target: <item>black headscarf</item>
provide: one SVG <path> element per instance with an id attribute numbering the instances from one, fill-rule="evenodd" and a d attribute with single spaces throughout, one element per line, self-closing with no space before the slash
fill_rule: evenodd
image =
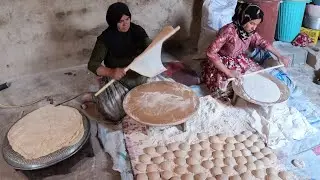
<path id="1" fill-rule="evenodd" d="M 246 32 L 243 27 L 246 23 L 252 20 L 261 19 L 261 23 L 263 20 L 264 14 L 260 7 L 257 5 L 249 3 L 238 3 L 236 7 L 234 16 L 232 18 L 233 23 L 236 25 L 238 32 L 239 37 L 243 40 L 246 40 L 250 35 L 254 33 L 255 32 Z"/>
<path id="2" fill-rule="evenodd" d="M 119 2 L 118 2 L 109 6 L 108 10 L 107 11 L 106 18 L 107 24 L 108 22 L 109 27 L 115 28 L 117 27 L 117 23 L 119 22 L 123 15 L 129 16 L 131 19 L 131 14 L 127 5 L 123 3 Z"/>

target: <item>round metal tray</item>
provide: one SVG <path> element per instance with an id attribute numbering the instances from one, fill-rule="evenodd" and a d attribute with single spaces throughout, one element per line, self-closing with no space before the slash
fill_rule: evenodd
<path id="1" fill-rule="evenodd" d="M 277 85 L 280 90 L 281 94 L 279 99 L 275 102 L 263 102 L 257 101 L 249 97 L 246 93 L 243 87 L 242 83 L 237 83 L 234 81 L 232 82 L 232 86 L 235 93 L 243 99 L 247 101 L 258 105 L 265 106 L 272 106 L 272 105 L 286 101 L 289 97 L 290 96 L 290 92 L 287 86 L 285 85 L 279 80 L 269 74 L 265 73 L 260 73 L 259 75 L 269 79 Z"/>
<path id="2" fill-rule="evenodd" d="M 25 170 L 34 170 L 48 167 L 64 160 L 70 157 L 80 150 L 82 147 L 87 141 L 90 136 L 90 123 L 88 119 L 80 111 L 78 112 L 82 114 L 83 120 L 84 133 L 82 138 L 81 138 L 79 142 L 71 146 L 65 147 L 48 155 L 40 157 L 40 158 L 30 160 L 25 158 L 18 153 L 14 151 L 8 141 L 7 134 L 6 135 L 4 139 L 2 152 L 3 150 L 3 156 L 6 162 L 10 165 L 16 169 Z"/>

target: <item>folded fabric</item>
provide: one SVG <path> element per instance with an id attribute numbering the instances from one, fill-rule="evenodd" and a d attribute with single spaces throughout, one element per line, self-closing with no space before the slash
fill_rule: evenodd
<path id="1" fill-rule="evenodd" d="M 314 42 L 313 41 L 306 33 L 299 33 L 297 37 L 292 41 L 292 45 L 296 46 L 305 47 L 309 45 L 309 44 Z"/>

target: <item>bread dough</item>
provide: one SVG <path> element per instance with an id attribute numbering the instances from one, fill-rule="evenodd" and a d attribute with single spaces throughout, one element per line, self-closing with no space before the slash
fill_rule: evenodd
<path id="1" fill-rule="evenodd" d="M 146 172 L 147 166 L 146 164 L 137 164 L 135 167 L 135 169 L 141 172 Z"/>
<path id="2" fill-rule="evenodd" d="M 161 163 L 160 166 L 161 169 L 164 170 L 172 171 L 174 164 L 172 161 L 165 161 Z"/>
<path id="3" fill-rule="evenodd" d="M 157 153 L 162 154 L 166 152 L 167 152 L 167 147 L 163 146 L 158 146 L 155 148 Z"/>
<path id="4" fill-rule="evenodd" d="M 273 153 L 266 155 L 266 157 L 272 162 L 276 162 L 277 160 L 277 156 Z"/>
<path id="5" fill-rule="evenodd" d="M 229 166 L 226 166 L 221 168 L 224 174 L 228 175 L 229 176 L 233 174 L 234 172 L 234 171 L 233 167 Z"/>
<path id="6" fill-rule="evenodd" d="M 191 150 L 194 151 L 198 151 L 202 150 L 202 146 L 199 144 L 192 144 L 191 146 Z"/>
<path id="7" fill-rule="evenodd" d="M 239 176 L 244 180 L 250 180 L 254 179 L 254 177 L 250 171 L 248 171 L 243 173 Z"/>
<path id="8" fill-rule="evenodd" d="M 253 163 L 257 166 L 256 167 L 257 170 L 262 169 L 265 167 L 263 162 L 261 160 L 257 160 Z"/>
<path id="9" fill-rule="evenodd" d="M 208 141 L 203 141 L 199 143 L 203 149 L 209 149 L 210 147 L 210 142 Z"/>
<path id="10" fill-rule="evenodd" d="M 215 158 L 214 160 L 213 158 L 214 166 L 217 167 L 223 167 L 224 165 L 223 159 L 219 158 Z"/>
<path id="11" fill-rule="evenodd" d="M 262 102 L 270 103 L 278 101 L 280 97 L 281 93 L 277 85 L 269 79 L 257 74 L 250 76 L 246 76 L 243 81 L 243 88 L 247 95 L 251 98 L 257 101 Z"/>
<path id="12" fill-rule="evenodd" d="M 220 141 L 225 141 L 226 140 L 228 136 L 225 134 L 217 134 L 218 138 L 219 136 Z"/>
<path id="13" fill-rule="evenodd" d="M 162 178 L 166 180 L 168 180 L 173 176 L 173 172 L 171 171 L 163 171 L 160 173 L 161 177 Z"/>
<path id="14" fill-rule="evenodd" d="M 197 135 L 198 139 L 202 141 L 206 139 L 207 139 L 208 135 L 207 133 L 198 133 Z"/>
<path id="15" fill-rule="evenodd" d="M 244 131 L 240 134 L 243 134 L 246 138 L 253 134 L 251 131 Z"/>
<path id="16" fill-rule="evenodd" d="M 267 167 L 266 172 L 268 175 L 272 174 L 277 175 L 278 173 L 278 171 L 274 168 L 270 167 L 272 168 L 268 168 Z"/>
<path id="17" fill-rule="evenodd" d="M 169 179 L 171 180 L 181 180 L 180 176 L 175 176 L 171 178 Z"/>
<path id="18" fill-rule="evenodd" d="M 147 163 L 149 163 L 151 160 L 151 156 L 146 154 L 142 154 L 144 155 L 140 155 L 139 158 L 140 162 Z"/>
<path id="19" fill-rule="evenodd" d="M 237 140 L 233 137 L 229 137 L 225 140 L 227 144 L 228 143 L 233 143 L 231 144 L 237 143 Z"/>
<path id="20" fill-rule="evenodd" d="M 209 139 L 210 143 L 221 143 L 222 142 L 218 136 L 210 136 Z"/>
<path id="21" fill-rule="evenodd" d="M 207 176 L 205 173 L 198 173 L 200 174 L 196 174 L 194 177 L 195 180 L 206 180 Z"/>
<path id="22" fill-rule="evenodd" d="M 263 153 L 263 155 L 267 155 L 272 153 L 272 150 L 270 148 L 264 147 L 266 148 L 261 149 L 261 153 Z"/>
<path id="23" fill-rule="evenodd" d="M 212 149 L 221 151 L 222 149 L 223 151 L 223 147 L 224 145 L 220 143 L 212 143 L 210 146 Z"/>
<path id="24" fill-rule="evenodd" d="M 271 175 L 266 175 L 266 178 L 264 179 L 269 180 L 283 180 L 276 175 L 270 174 Z"/>
<path id="25" fill-rule="evenodd" d="M 236 160 L 232 157 L 228 157 L 224 159 L 224 163 L 229 166 L 233 166 L 237 164 Z"/>
<path id="26" fill-rule="evenodd" d="M 194 150 L 190 151 L 189 152 L 188 154 L 190 155 L 188 156 L 196 159 L 201 159 L 202 158 L 200 154 L 200 151 Z"/>
<path id="27" fill-rule="evenodd" d="M 264 164 L 265 166 L 269 166 L 271 164 L 271 160 L 270 162 L 269 158 L 264 157 L 260 159 Z"/>
<path id="28" fill-rule="evenodd" d="M 230 150 L 224 150 L 223 153 L 224 153 L 224 157 L 232 157 L 232 151 Z"/>
<path id="29" fill-rule="evenodd" d="M 201 150 L 200 153 L 201 156 L 205 158 L 207 158 L 211 157 L 212 153 L 210 150 L 206 149 L 205 150 Z M 221 151 L 221 153 L 222 153 L 222 152 Z"/>
<path id="30" fill-rule="evenodd" d="M 157 172 L 158 170 L 158 165 L 156 164 L 148 164 L 147 167 L 147 172 Z"/>
<path id="31" fill-rule="evenodd" d="M 260 149 L 256 146 L 252 146 L 248 148 L 252 153 L 255 153 L 260 151 Z"/>
<path id="32" fill-rule="evenodd" d="M 241 157 L 237 157 L 235 158 L 238 165 L 242 164 L 246 164 L 247 163 L 247 159 L 243 156 L 239 156 Z"/>
<path id="33" fill-rule="evenodd" d="M 222 151 L 215 151 L 212 153 L 212 157 L 215 158 L 224 158 L 224 153 L 223 155 Z"/>
<path id="34" fill-rule="evenodd" d="M 248 168 L 247 167 L 247 166 L 240 164 L 241 165 L 237 165 L 234 167 L 236 171 L 240 174 L 246 172 Z"/>
<path id="35" fill-rule="evenodd" d="M 204 180 L 216 180 L 216 178 L 214 177 L 208 177 Z"/>
<path id="36" fill-rule="evenodd" d="M 231 180 L 241 180 L 241 177 L 239 175 L 235 175 L 233 176 L 232 176 L 228 179 Z"/>
<path id="37" fill-rule="evenodd" d="M 174 151 L 174 153 L 175 157 L 179 157 L 184 158 L 187 156 L 187 152 L 182 150 L 178 150 Z"/>
<path id="38" fill-rule="evenodd" d="M 255 156 L 247 156 L 246 158 L 248 163 L 252 163 L 257 160 Z"/>
<path id="39" fill-rule="evenodd" d="M 246 148 L 244 144 L 242 143 L 236 143 L 235 146 L 236 151 L 237 150 L 241 150 Z"/>
<path id="40" fill-rule="evenodd" d="M 187 168 L 184 166 L 177 166 L 174 170 L 175 173 L 179 175 L 180 175 L 184 174 L 188 172 Z"/>
<path id="41" fill-rule="evenodd" d="M 264 142 L 261 141 L 257 141 L 256 143 L 255 141 L 253 145 L 259 147 L 257 148 L 261 149 L 265 148 L 265 146 Z"/>
<path id="42" fill-rule="evenodd" d="M 249 140 L 253 142 L 256 142 L 257 141 L 259 137 L 255 134 L 252 134 L 252 135 L 248 137 L 248 141 Z"/>
<path id="43" fill-rule="evenodd" d="M 255 164 L 253 162 L 250 162 L 246 163 L 246 166 L 248 170 L 256 170 L 257 169 Z"/>
<path id="44" fill-rule="evenodd" d="M 156 164 L 159 164 L 164 161 L 164 157 L 163 156 L 160 156 L 152 158 L 152 162 Z"/>
<path id="45" fill-rule="evenodd" d="M 40 157 L 48 155 L 52 153 L 65 147 L 71 146 L 79 142 L 83 136 L 84 132 L 83 122 L 83 118 L 77 109 L 71 107 L 65 106 L 59 106 L 47 105 L 36 110 L 28 114 L 22 118 L 16 123 L 12 126 L 7 135 L 8 140 L 13 150 L 20 154 L 26 159 L 36 159 Z"/>
<path id="46" fill-rule="evenodd" d="M 250 140 L 245 140 L 243 143 L 247 148 L 252 146 L 253 144 L 254 143 Z"/>
<path id="47" fill-rule="evenodd" d="M 163 157 L 167 160 L 173 160 L 175 158 L 175 154 L 172 152 L 167 152 L 163 154 Z"/>
<path id="48" fill-rule="evenodd" d="M 179 149 L 179 143 L 178 142 L 175 142 L 168 144 L 167 148 L 171 151 L 174 151 Z"/>
<path id="49" fill-rule="evenodd" d="M 207 169 L 209 169 L 213 168 L 214 164 L 211 160 L 207 160 L 202 162 L 202 166 Z"/>
<path id="50" fill-rule="evenodd" d="M 148 180 L 148 178 L 147 174 L 146 174 L 140 173 L 142 174 L 137 174 L 137 178 L 136 176 L 137 180 Z"/>
<path id="51" fill-rule="evenodd" d="M 217 175 L 214 177 L 218 180 L 228 180 L 228 176 L 224 174 L 219 174 L 221 175 Z"/>
<path id="52" fill-rule="evenodd" d="M 253 170 L 252 173 L 255 177 L 260 179 L 265 178 L 266 174 L 264 170 L 258 169 L 260 170 Z"/>
<path id="53" fill-rule="evenodd" d="M 250 150 L 246 149 L 242 149 L 244 150 L 241 150 L 243 156 L 251 156 L 252 155 Z"/>
<path id="54" fill-rule="evenodd" d="M 225 151 L 226 150 L 235 150 L 235 145 L 230 143 L 226 144 L 224 146 Z"/>
<path id="55" fill-rule="evenodd" d="M 193 180 L 193 175 L 191 174 L 185 174 L 181 176 L 181 180 Z"/>
<path id="56" fill-rule="evenodd" d="M 147 174 L 147 175 L 149 179 L 150 180 L 159 180 L 160 178 L 160 174 L 157 172 L 151 172 Z"/>
<path id="57" fill-rule="evenodd" d="M 189 166 L 189 171 L 196 174 L 199 173 L 201 173 L 203 169 L 204 168 L 200 165 L 198 164 L 194 165 Z"/>
<path id="58" fill-rule="evenodd" d="M 179 145 L 179 148 L 182 150 L 186 151 L 190 149 L 190 145 L 187 143 L 183 143 Z"/>
<path id="59" fill-rule="evenodd" d="M 200 160 L 196 158 L 192 157 L 188 157 L 190 158 L 187 158 L 187 164 L 189 165 L 193 165 L 201 163 L 200 162 Z"/>
<path id="60" fill-rule="evenodd" d="M 292 178 L 290 174 L 289 173 L 285 171 L 280 171 L 282 172 L 279 172 L 278 176 L 283 180 L 290 180 Z"/>
<path id="61" fill-rule="evenodd" d="M 260 159 L 265 156 L 259 151 L 260 152 L 256 152 L 252 154 L 258 159 Z"/>
<path id="62" fill-rule="evenodd" d="M 243 155 L 242 154 L 240 150 L 233 150 L 232 152 L 232 156 L 234 157 L 238 157 Z"/>
<path id="63" fill-rule="evenodd" d="M 156 151 L 157 150 L 153 147 L 148 147 L 144 149 L 144 151 L 145 153 L 151 155 L 149 156 L 153 156 L 157 154 Z"/>
<path id="64" fill-rule="evenodd" d="M 235 138 L 238 142 L 242 142 L 246 140 L 246 136 L 242 134 L 238 134 L 240 135 L 236 135 Z"/>
<path id="65" fill-rule="evenodd" d="M 186 165 L 186 159 L 184 158 L 177 158 L 174 160 L 175 164 L 176 164 L 180 166 L 182 166 Z"/>
<path id="66" fill-rule="evenodd" d="M 219 175 L 223 173 L 221 168 L 219 167 L 215 167 L 217 166 L 214 167 L 211 169 L 210 170 L 212 176 L 214 176 Z"/>

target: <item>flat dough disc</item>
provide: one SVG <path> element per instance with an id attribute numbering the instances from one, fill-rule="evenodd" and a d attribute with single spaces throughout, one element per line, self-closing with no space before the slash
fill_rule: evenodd
<path id="1" fill-rule="evenodd" d="M 250 76 L 246 76 L 243 81 L 243 86 L 244 90 L 249 97 L 257 101 L 261 102 L 270 103 L 278 101 L 280 97 L 281 93 L 277 85 L 269 79 L 264 77 L 260 75 L 254 75 Z"/>
<path id="2" fill-rule="evenodd" d="M 76 144 L 82 137 L 84 133 L 83 120 L 82 116 L 77 109 L 71 107 L 65 106 L 59 106 L 47 105 L 32 112 L 28 114 L 17 122 L 9 131 L 7 136 L 10 144 L 13 150 L 17 152 L 27 159 L 35 159 L 40 157 L 45 156 L 62 148 Z"/>

